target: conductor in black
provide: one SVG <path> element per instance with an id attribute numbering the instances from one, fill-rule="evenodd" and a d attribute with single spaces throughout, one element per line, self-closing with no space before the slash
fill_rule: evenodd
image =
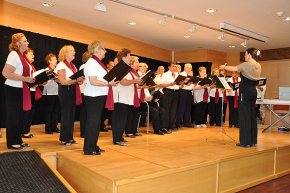
<path id="1" fill-rule="evenodd" d="M 239 96 L 240 96 L 239 101 L 239 112 L 240 134 L 240 138 L 239 136 L 240 143 L 236 144 L 237 146 L 247 148 L 255 146 L 257 143 L 257 122 L 255 112 L 255 106 L 257 94 L 256 87 L 257 80 L 259 80 L 261 72 L 261 65 L 257 61 L 261 56 L 261 51 L 255 48 L 249 48 L 245 53 L 244 57 L 246 62 L 244 62 L 237 66 L 233 66 L 221 65 L 219 69 L 224 69 L 230 71 L 239 71 L 241 75 L 240 91 Z"/>

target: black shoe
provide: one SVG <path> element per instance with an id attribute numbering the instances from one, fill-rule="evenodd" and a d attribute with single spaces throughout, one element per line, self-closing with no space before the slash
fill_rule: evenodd
<path id="1" fill-rule="evenodd" d="M 160 130 L 162 131 L 162 132 L 166 134 L 168 134 L 172 133 L 171 130 L 168 130 L 164 128 Z"/>
<path id="2" fill-rule="evenodd" d="M 243 145 L 239 143 L 237 143 L 236 146 L 246 148 L 250 148 L 252 146 L 250 145 Z"/>
<path id="3" fill-rule="evenodd" d="M 94 152 L 84 152 L 84 155 L 101 155 L 101 153 L 100 152 L 96 152 L 92 151 Z"/>
<path id="4" fill-rule="evenodd" d="M 25 149 L 24 148 L 23 146 L 19 145 L 15 146 L 17 145 L 12 145 L 8 146 L 8 149 L 21 150 Z"/>
<path id="5" fill-rule="evenodd" d="M 132 134 L 135 136 L 143 136 L 139 133 L 134 133 L 136 134 Z"/>
<path id="6" fill-rule="evenodd" d="M 100 148 L 99 149 L 99 153 L 104 153 L 106 151 Z"/>
<path id="7" fill-rule="evenodd" d="M 58 133 L 60 133 L 60 129 L 59 128 L 55 128 L 54 130 L 53 128 L 53 132 Z"/>
<path id="8" fill-rule="evenodd" d="M 73 140 L 68 141 L 72 144 L 78 144 L 78 142 L 74 140 Z"/>
<path id="9" fill-rule="evenodd" d="M 61 141 L 61 143 L 60 141 L 61 145 L 67 146 L 71 146 L 72 145 L 70 141 Z"/>
<path id="10" fill-rule="evenodd" d="M 154 134 L 160 135 L 164 135 L 164 133 L 160 130 L 156 131 L 154 131 Z"/>
<path id="11" fill-rule="evenodd" d="M 108 129 L 104 128 L 99 130 L 102 132 L 108 132 Z"/>
<path id="12" fill-rule="evenodd" d="M 137 137 L 133 134 L 126 134 L 126 137 L 132 138 L 136 138 Z"/>
<path id="13" fill-rule="evenodd" d="M 190 124 L 184 124 L 184 126 L 182 127 L 192 128 L 195 126 L 193 125 L 189 123 Z"/>
<path id="14" fill-rule="evenodd" d="M 30 147 L 30 145 L 26 143 L 22 143 L 21 146 L 22 147 Z"/>
<path id="15" fill-rule="evenodd" d="M 30 133 L 28 134 L 23 134 L 21 135 L 23 139 L 24 138 L 33 138 L 34 136 L 34 135 Z"/>
<path id="16" fill-rule="evenodd" d="M 119 141 L 121 142 L 114 142 L 113 144 L 121 146 L 127 146 L 127 144 L 123 141 Z"/>

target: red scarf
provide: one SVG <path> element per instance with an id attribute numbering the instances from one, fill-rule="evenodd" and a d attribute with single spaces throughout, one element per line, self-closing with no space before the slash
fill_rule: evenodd
<path id="1" fill-rule="evenodd" d="M 239 91 L 235 90 L 234 103 L 234 108 L 237 109 L 238 107 L 238 92 Z M 238 77 L 233 77 L 233 82 L 236 83 L 238 82 Z"/>
<path id="2" fill-rule="evenodd" d="M 36 86 L 35 91 L 35 96 L 34 94 L 35 100 L 38 100 L 42 98 L 42 93 L 39 87 L 40 86 Z M 32 72 L 33 74 L 36 70 L 33 64 L 29 62 L 28 58 L 25 56 L 25 59 L 28 64 L 32 67 Z M 32 77 L 32 74 L 31 75 Z"/>
<path id="3" fill-rule="evenodd" d="M 139 99 L 138 94 L 137 84 L 135 82 L 134 84 L 134 99 L 133 104 L 134 102 L 134 107 L 136 108 L 140 107 L 140 103 Z M 138 77 L 140 76 L 138 74 L 133 68 L 130 72 L 131 75 L 133 80 L 135 79 L 134 75 Z"/>
<path id="4" fill-rule="evenodd" d="M 113 91 L 112 86 L 109 86 L 108 95 L 106 101 L 105 108 L 106 108 L 111 111 L 114 110 L 114 104 Z M 98 62 L 103 69 L 107 72 L 108 72 L 108 69 L 107 68 L 103 63 L 97 56 L 93 55 L 92 58 Z"/>
<path id="5" fill-rule="evenodd" d="M 223 91 L 224 102 L 223 103 L 227 104 L 228 103 L 228 99 L 226 94 L 226 90 Z"/>
<path id="6" fill-rule="evenodd" d="M 82 100 L 80 88 L 78 83 L 76 81 L 76 105 L 80 105 L 82 102 Z M 72 62 L 69 63 L 69 62 L 65 60 L 63 61 L 70 70 L 74 73 L 78 72 L 77 71 L 77 70 Z"/>
<path id="7" fill-rule="evenodd" d="M 219 91 L 220 90 L 216 89 L 215 96 L 214 100 L 215 104 L 218 104 L 219 98 Z"/>
<path id="8" fill-rule="evenodd" d="M 27 83 L 23 81 L 23 110 L 26 111 L 32 110 L 31 109 L 32 105 L 31 100 L 31 95 L 30 88 L 28 87 Z M 20 51 L 17 51 L 17 53 L 21 61 L 23 67 L 23 71 L 22 76 L 30 76 L 30 71 L 29 64 L 27 62 L 28 60 L 25 55 L 21 54 Z"/>
<path id="9" fill-rule="evenodd" d="M 208 100 L 208 95 L 209 97 L 208 90 L 207 88 L 204 88 L 203 98 L 203 102 L 207 102 Z"/>
<path id="10" fill-rule="evenodd" d="M 143 103 L 145 98 L 145 95 L 144 88 L 141 88 L 140 95 L 140 103 Z M 138 74 L 133 68 L 131 71 L 137 78 L 140 78 L 139 72 Z M 135 83 L 136 87 L 137 87 L 137 86 Z M 134 77 L 133 78 L 134 80 Z"/>

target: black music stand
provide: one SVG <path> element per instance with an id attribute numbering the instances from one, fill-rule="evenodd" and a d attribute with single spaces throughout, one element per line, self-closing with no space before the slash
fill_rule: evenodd
<path id="1" fill-rule="evenodd" d="M 223 121 L 224 111 L 223 107 L 224 101 L 224 95 L 222 95 L 221 118 L 221 125 L 219 131 L 213 136 L 211 136 L 207 138 L 206 139 L 207 142 L 209 139 L 218 135 L 222 135 L 224 140 L 224 137 L 227 137 L 232 142 L 236 143 L 235 139 L 234 139 L 226 133 L 225 129 L 223 125 Z M 226 77 L 220 77 L 214 76 L 212 80 L 215 85 L 216 85 L 216 89 L 219 89 L 224 91 L 229 90 L 231 90 L 231 88 L 227 82 L 225 78 Z"/>

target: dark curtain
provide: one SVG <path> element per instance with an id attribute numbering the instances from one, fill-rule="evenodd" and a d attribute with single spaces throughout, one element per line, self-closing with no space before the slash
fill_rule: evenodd
<path id="1" fill-rule="evenodd" d="M 16 33 L 24 33 L 29 43 L 29 47 L 33 49 L 35 53 L 35 58 L 34 65 L 37 70 L 42 69 L 47 67 L 45 60 L 45 56 L 50 53 L 57 55 L 61 47 L 65 45 L 73 45 L 76 51 L 75 60 L 72 62 L 79 68 L 82 63 L 82 55 L 87 49 L 87 44 L 85 44 L 69 40 L 53 37 L 48 36 L 40 34 L 13 28 L 2 26 L 0 24 L 0 68 L 1 72 L 0 79 L 0 126 L 5 128 L 5 116 L 6 116 L 4 92 L 4 85 L 5 79 L 2 74 L 2 70 L 5 64 L 9 51 L 8 46 L 11 41 L 11 36 Z M 33 124 L 40 124 L 44 123 L 44 110 L 43 112 L 44 105 L 42 100 L 39 100 L 36 105 L 36 108 L 34 117 Z M 146 62 L 150 69 L 156 69 L 160 65 L 167 66 L 168 63 L 139 56 L 141 62 Z M 111 60 L 113 61 L 116 56 L 117 51 L 106 49 L 106 56 L 103 60 L 104 64 L 107 64 Z M 79 120 L 79 110 L 77 107 L 76 114 L 76 120 Z"/>

